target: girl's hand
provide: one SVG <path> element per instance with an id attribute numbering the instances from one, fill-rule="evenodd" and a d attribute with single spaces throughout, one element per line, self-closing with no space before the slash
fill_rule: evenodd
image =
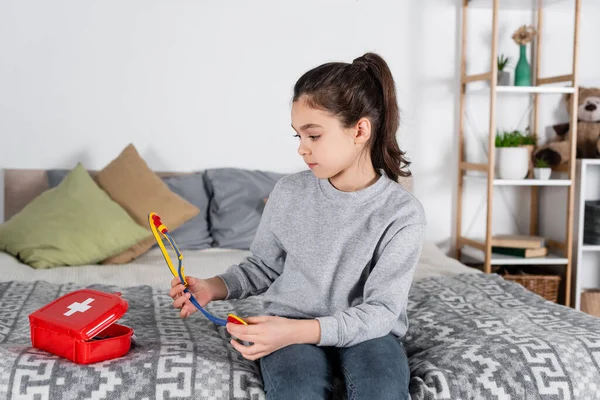
<path id="1" fill-rule="evenodd" d="M 255 317 L 243 318 L 250 325 L 242 325 L 231 323 L 226 324 L 227 331 L 233 336 L 241 340 L 253 343 L 251 346 L 245 346 L 239 343 L 234 339 L 230 340 L 231 345 L 244 356 L 243 357 L 250 360 L 256 360 L 282 348 L 292 344 L 305 343 L 318 343 L 320 335 L 320 326 L 318 320 L 297 320 L 274 316 L 259 316 Z"/>
<path id="2" fill-rule="evenodd" d="M 200 305 L 204 307 L 211 301 L 225 298 L 227 294 L 227 290 L 223 281 L 218 277 L 207 279 L 199 279 L 191 276 L 187 276 L 187 288 L 194 296 Z M 185 287 L 176 276 L 171 282 L 170 298 L 174 298 L 173 307 L 180 309 L 180 317 L 185 318 L 199 310 L 189 301 L 190 293 L 184 293 Z"/>

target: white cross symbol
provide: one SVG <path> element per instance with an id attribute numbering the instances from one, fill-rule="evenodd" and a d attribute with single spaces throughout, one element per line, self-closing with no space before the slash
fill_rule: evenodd
<path id="1" fill-rule="evenodd" d="M 68 316 L 72 315 L 76 312 L 84 312 L 91 308 L 92 307 L 88 304 L 94 301 L 94 300 L 95 299 L 91 298 L 86 299 L 83 303 L 75 302 L 68 306 L 69 310 L 62 315 Z"/>

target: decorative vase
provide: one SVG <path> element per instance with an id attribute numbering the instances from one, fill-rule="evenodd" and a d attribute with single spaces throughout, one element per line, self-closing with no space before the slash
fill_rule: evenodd
<path id="1" fill-rule="evenodd" d="M 517 64 L 515 70 L 515 77 L 514 86 L 531 86 L 531 71 L 529 63 L 527 59 L 526 50 L 526 45 L 520 45 L 520 56 Z"/>
<path id="2" fill-rule="evenodd" d="M 552 170 L 551 168 L 536 168 L 538 167 L 534 168 L 534 178 L 537 179 L 546 180 L 550 178 Z"/>
<path id="3" fill-rule="evenodd" d="M 496 152 L 498 175 L 500 179 L 523 179 L 527 176 L 529 168 L 528 149 L 524 147 L 502 147 L 496 148 Z"/>

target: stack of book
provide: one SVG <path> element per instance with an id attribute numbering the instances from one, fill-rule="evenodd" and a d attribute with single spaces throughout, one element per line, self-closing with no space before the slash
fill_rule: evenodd
<path id="1" fill-rule="evenodd" d="M 492 252 L 498 254 L 527 258 L 543 257 L 547 256 L 548 252 L 545 241 L 545 238 L 537 236 L 515 235 L 495 235 L 492 239 Z"/>

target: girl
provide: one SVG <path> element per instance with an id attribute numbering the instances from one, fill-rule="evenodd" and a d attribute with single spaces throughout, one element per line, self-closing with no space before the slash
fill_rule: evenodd
<path id="1" fill-rule="evenodd" d="M 331 395 L 333 384 L 333 366 L 342 370 L 348 399 L 408 399 L 409 370 L 407 359 L 400 340 L 407 331 L 407 299 L 415 268 L 421 251 L 426 221 L 421 204 L 396 181 L 411 174 L 403 169 L 409 165 L 396 141 L 399 118 L 394 81 L 386 62 L 377 54 L 367 53 L 350 63 L 327 63 L 305 73 L 295 84 L 291 116 L 293 128 L 299 141 L 298 152 L 311 170 L 286 176 L 278 181 L 269 197 L 247 259 L 218 276 L 204 280 L 189 277 L 188 287 L 202 306 L 214 300 L 238 299 L 263 293 L 265 315 L 247 318 L 248 326 L 227 324 L 230 335 L 253 344 L 247 347 L 232 339 L 231 345 L 247 359 L 259 360 L 267 399 L 322 399 Z M 170 294 L 183 319 L 196 311 L 179 280 L 174 278 Z"/>

